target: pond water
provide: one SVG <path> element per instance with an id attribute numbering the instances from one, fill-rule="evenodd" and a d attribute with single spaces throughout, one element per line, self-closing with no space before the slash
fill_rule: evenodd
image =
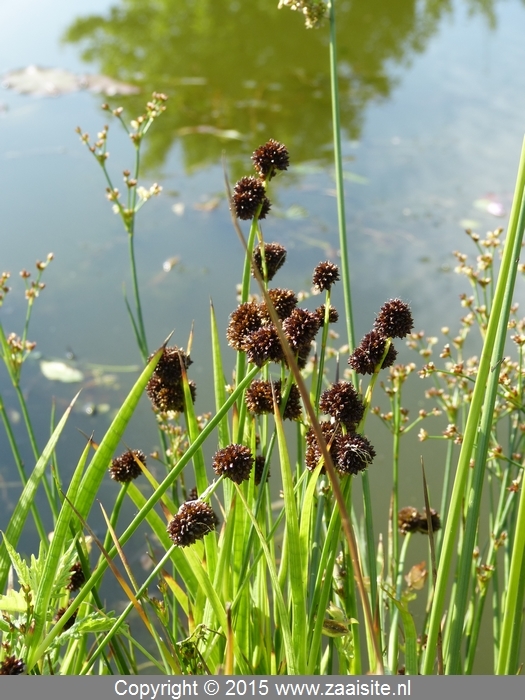
<path id="1" fill-rule="evenodd" d="M 123 301 L 123 285 L 130 291 L 126 236 L 104 195 L 105 185 L 101 171 L 74 131 L 78 125 L 94 137 L 109 117 L 99 109 L 104 99 L 135 117 L 154 90 L 169 94 L 168 110 L 154 125 L 145 147 L 143 184 L 161 183 L 163 195 L 147 204 L 138 217 L 136 248 L 149 343 L 154 350 L 173 329 L 175 343 L 184 347 L 194 323 L 191 377 L 198 383 L 197 411 L 212 410 L 208 301 L 212 297 L 221 329 L 236 304 L 235 287 L 240 280 L 243 254 L 230 221 L 223 183 L 223 153 L 232 182 L 250 171 L 250 152 L 271 137 L 287 144 L 293 166 L 272 183 L 273 210 L 264 225 L 265 238 L 283 243 L 290 253 L 279 284 L 309 290 L 311 271 L 320 260 L 338 256 L 338 241 L 332 158 L 327 29 L 306 31 L 297 13 L 277 9 L 277 0 L 245 3 L 222 0 L 161 0 L 154 2 L 89 0 L 79 8 L 64 0 L 25 0 L 0 6 L 0 73 L 30 65 L 61 68 L 77 73 L 100 73 L 138 86 L 141 94 L 108 98 L 83 91 L 47 98 L 2 91 L 0 99 L 1 268 L 12 271 L 13 288 L 0 312 L 6 331 L 21 332 L 25 310 L 22 284 L 15 274 L 52 251 L 56 257 L 45 274 L 46 289 L 36 303 L 30 334 L 43 358 L 64 360 L 72 354 L 87 376 L 77 410 L 57 451 L 65 472 L 77 460 L 84 443 L 77 428 L 100 437 L 136 374 L 121 372 L 110 386 L 99 386 L 89 364 L 132 366 L 140 362 Z M 433 0 L 370 0 L 364 4 L 342 0 L 337 6 L 346 208 L 357 337 L 366 333 L 383 301 L 396 295 L 411 303 L 417 327 L 434 336 L 444 324 L 456 329 L 461 310 L 457 300 L 466 283 L 452 274 L 454 249 L 468 250 L 467 225 L 482 233 L 506 224 L 525 124 L 525 4 L 517 0 Z M 76 389 L 44 378 L 36 361 L 25 366 L 24 385 L 41 447 L 47 438 L 52 396 L 61 414 Z M 411 475 L 422 453 L 430 467 L 438 466 L 443 454 L 431 443 L 419 444 L 415 435 L 403 447 L 408 472 L 403 477 L 407 503 L 421 503 L 421 487 Z M 1 529 L 19 491 L 5 436 L 0 434 Z M 118 185 L 122 170 L 132 165 L 132 146 L 113 120 L 109 134 L 110 168 Z M 146 402 L 132 423 L 133 439 L 147 451 L 154 447 L 156 435 Z M 7 376 L 0 372 L 0 389 L 21 441 L 24 434 Z M 87 415 L 103 403 L 111 407 L 107 414 Z M 388 508 L 388 488 L 377 496 L 382 508 Z M 371 483 L 381 487 L 381 459 Z M 334 304 L 343 309 L 342 291 L 335 289 Z M 173 257 L 179 262 L 167 273 L 162 264 Z M 234 359 L 224 342 L 228 372 Z M 525 297 L 520 281 L 516 298 Z M 401 359 L 416 359 L 406 350 Z"/>

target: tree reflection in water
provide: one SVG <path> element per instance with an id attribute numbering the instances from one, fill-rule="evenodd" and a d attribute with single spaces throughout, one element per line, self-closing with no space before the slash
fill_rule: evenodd
<path id="1" fill-rule="evenodd" d="M 180 141 L 187 171 L 217 162 L 226 149 L 234 173 L 242 171 L 242 164 L 255 145 L 271 136 L 287 144 L 296 161 L 319 160 L 322 164 L 331 161 L 331 120 L 328 58 L 328 28 L 306 30 L 298 13 L 277 9 L 277 0 L 262 0 L 256 3 L 225 0 L 122 0 L 104 16 L 95 15 L 78 18 L 67 30 L 63 41 L 81 45 L 83 59 L 96 64 L 99 71 L 114 78 L 140 85 L 143 94 L 117 99 L 132 115 L 141 111 L 145 96 L 155 90 L 165 92 L 170 97 L 169 110 L 150 136 L 145 164 L 151 167 L 161 166 L 172 144 Z M 344 0 L 337 4 L 342 127 L 344 138 L 358 139 L 367 105 L 388 98 L 399 79 L 399 68 L 408 66 L 415 55 L 423 51 L 445 15 L 452 13 L 452 0 Z M 482 12 L 494 25 L 493 0 L 465 0 L 473 12 Z"/>

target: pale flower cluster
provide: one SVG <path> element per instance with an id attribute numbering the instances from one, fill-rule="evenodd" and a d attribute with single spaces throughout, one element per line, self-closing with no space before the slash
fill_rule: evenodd
<path id="1" fill-rule="evenodd" d="M 153 196 L 159 195 L 163 188 L 157 183 L 153 183 L 153 185 L 148 189 L 142 186 L 137 187 L 137 195 L 141 201 L 146 201 Z"/>
<path id="2" fill-rule="evenodd" d="M 279 0 L 278 10 L 284 7 L 288 7 L 293 10 L 302 12 L 305 18 L 305 23 L 307 28 L 316 28 L 320 26 L 328 13 L 328 3 L 324 2 L 321 0 Z"/>

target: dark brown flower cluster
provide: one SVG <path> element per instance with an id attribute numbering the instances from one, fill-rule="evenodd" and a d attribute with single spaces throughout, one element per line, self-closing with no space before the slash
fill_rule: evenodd
<path id="1" fill-rule="evenodd" d="M 198 492 L 196 487 L 195 487 L 190 490 L 190 491 L 188 495 L 187 501 L 196 501 L 199 499 Z M 212 508 L 214 522 L 214 526 L 217 528 L 220 522 L 219 518 L 213 509 Z"/>
<path id="2" fill-rule="evenodd" d="M 384 355 L 387 339 L 374 330 L 364 336 L 360 344 L 351 355 L 348 362 L 353 369 L 359 374 L 373 374 Z M 397 356 L 397 352 L 391 342 L 380 368 L 386 368 L 393 365 Z"/>
<path id="3" fill-rule="evenodd" d="M 270 139 L 267 143 L 255 150 L 252 156 L 252 160 L 255 168 L 262 180 L 271 180 L 277 173 L 277 171 L 282 171 L 287 170 L 289 163 L 289 154 L 285 145 L 274 140 Z"/>
<path id="4" fill-rule="evenodd" d="M 287 253 L 286 248 L 278 243 L 274 242 L 260 245 L 255 248 L 252 257 L 252 264 L 259 272 L 264 279 L 263 254 L 266 267 L 266 281 L 271 281 L 277 272 L 285 263 Z"/>
<path id="5" fill-rule="evenodd" d="M 328 261 L 326 261 L 318 264 L 314 270 L 312 281 L 315 288 L 320 291 L 330 290 L 333 284 L 340 279 L 338 266 Z"/>
<path id="6" fill-rule="evenodd" d="M 25 664 L 22 659 L 18 659 L 14 656 L 7 656 L 4 660 L 0 665 L 0 675 L 20 675 L 24 673 L 25 669 Z"/>
<path id="7" fill-rule="evenodd" d="M 318 465 L 322 455 L 314 430 L 311 427 L 306 434 L 306 443 L 305 462 L 306 466 L 310 471 L 314 471 Z M 337 437 L 341 434 L 340 427 L 328 421 L 323 421 L 319 424 L 334 465 L 337 458 Z M 324 474 L 326 472 L 324 464 L 320 472 Z"/>
<path id="8" fill-rule="evenodd" d="M 121 483 L 127 483 L 137 478 L 142 472 L 141 468 L 137 462 L 138 459 L 144 466 L 146 462 L 146 455 L 140 450 L 129 450 L 118 457 L 113 459 L 109 470 L 112 479 Z"/>
<path id="9" fill-rule="evenodd" d="M 394 299 L 387 302 L 382 306 L 378 315 L 374 323 L 374 327 L 383 337 L 400 338 L 405 338 L 412 330 L 414 325 L 410 307 L 404 302 L 398 299 Z"/>
<path id="10" fill-rule="evenodd" d="M 251 452 L 249 448 L 240 444 L 231 444 L 224 448 L 219 450 L 214 454 L 212 465 L 215 472 L 219 477 L 223 475 L 238 484 L 249 479 L 254 462 Z"/>
<path id="11" fill-rule="evenodd" d="M 246 391 L 245 398 L 246 404 L 250 413 L 258 415 L 274 412 L 273 396 L 272 391 L 272 382 L 263 380 L 254 380 Z M 301 418 L 301 405 L 299 389 L 295 384 L 292 384 L 284 412 L 283 419 L 298 420 Z M 273 382 L 273 390 L 278 407 L 282 401 L 281 386 L 281 380 Z"/>
<path id="12" fill-rule="evenodd" d="M 328 389 L 321 394 L 319 405 L 322 412 L 329 415 L 344 426 L 349 431 L 354 431 L 364 415 L 364 406 L 358 393 L 351 382 L 341 381 L 334 384 Z"/>
<path id="13" fill-rule="evenodd" d="M 339 314 L 336 308 L 330 305 L 328 312 L 328 323 L 330 324 L 337 323 L 339 319 Z M 321 327 L 325 326 L 324 325 L 325 319 L 325 306 L 324 304 L 317 308 L 315 312 L 318 317 Z"/>
<path id="14" fill-rule="evenodd" d="M 70 569 L 71 574 L 69 582 L 66 587 L 66 589 L 71 591 L 75 591 L 81 588 L 85 581 L 85 576 L 80 562 L 76 562 Z"/>
<path id="15" fill-rule="evenodd" d="M 63 626 L 63 630 L 67 630 L 71 628 L 74 624 L 76 620 L 78 612 L 78 608 L 71 616 Z M 67 610 L 67 607 L 61 607 L 57 612 L 54 617 L 54 621 L 57 622 L 61 619 Z"/>
<path id="16" fill-rule="evenodd" d="M 177 513 L 170 522 L 167 528 L 168 535 L 174 544 L 180 547 L 185 547 L 191 545 L 209 533 L 214 531 L 217 523 L 217 517 L 212 508 L 205 502 L 198 500 L 192 500 L 186 502 L 181 505 Z"/>
<path id="17" fill-rule="evenodd" d="M 383 305 L 374 323 L 374 329 L 364 336 L 360 344 L 351 355 L 348 362 L 355 371 L 360 374 L 373 374 L 380 363 L 383 368 L 392 366 L 397 356 L 397 352 L 391 343 L 391 338 L 402 338 L 409 334 L 413 327 L 413 320 L 409 305 L 398 299 L 393 299 Z M 386 355 L 381 363 L 386 351 Z"/>
<path id="18" fill-rule="evenodd" d="M 147 384 L 146 391 L 155 409 L 164 412 L 172 411 L 181 413 L 184 409 L 184 395 L 181 363 L 186 370 L 192 363 L 190 358 L 183 350 L 174 346 L 165 348 L 152 376 Z M 195 401 L 196 393 L 196 387 L 194 382 L 190 380 L 189 384 L 192 400 Z"/>
<path id="19" fill-rule="evenodd" d="M 259 219 L 264 219 L 270 209 L 271 204 L 266 195 L 265 183 L 271 179 L 280 170 L 286 170 L 289 164 L 289 155 L 285 146 L 271 138 L 267 143 L 259 147 L 251 157 L 259 177 L 249 176 L 242 177 L 235 185 L 231 203 L 231 209 L 239 219 L 246 220 L 252 219 L 258 214 Z"/>
<path id="20" fill-rule="evenodd" d="M 245 351 L 250 362 L 260 367 L 269 361 L 278 363 L 284 360 L 284 354 L 276 328 L 270 321 L 268 309 L 265 302 L 259 303 L 252 301 L 240 305 L 231 314 L 226 336 L 230 346 L 239 351 Z M 293 291 L 285 289 L 271 289 L 269 295 L 278 315 L 283 321 L 283 331 L 298 359 L 299 366 L 304 367 L 310 350 L 311 344 L 321 325 L 321 321 L 317 312 L 296 308 L 297 298 Z"/>
<path id="21" fill-rule="evenodd" d="M 316 312 L 312 312 L 304 309 L 296 308 L 283 323 L 283 331 L 289 343 L 292 350 L 296 355 L 299 368 L 303 368 L 306 364 L 312 343 L 321 325 L 320 319 Z"/>
<path id="22" fill-rule="evenodd" d="M 233 210 L 238 219 L 245 220 L 253 219 L 259 210 L 259 219 L 264 219 L 271 208 L 271 204 L 265 193 L 266 191 L 263 182 L 259 179 L 252 176 L 245 176 L 235 183 L 231 204 Z"/>
<path id="23" fill-rule="evenodd" d="M 355 475 L 364 470 L 371 464 L 376 455 L 375 451 L 371 443 L 365 436 L 355 433 L 342 434 L 340 427 L 337 423 L 321 422 L 320 426 L 335 468 L 342 477 L 351 474 Z M 314 431 L 311 427 L 306 436 L 307 449 L 305 455 L 305 462 L 308 469 L 312 471 L 316 468 L 322 456 Z"/>
<path id="24" fill-rule="evenodd" d="M 415 532 L 425 534 L 429 533 L 428 523 L 426 511 L 420 512 L 414 507 L 409 506 L 401 509 L 398 514 L 398 528 L 401 534 L 405 534 Z M 436 510 L 430 508 L 430 516 L 432 531 L 435 532 L 441 529 L 441 522 L 440 517 Z"/>
<path id="25" fill-rule="evenodd" d="M 257 486 L 261 484 L 262 479 L 266 462 L 264 455 L 257 455 L 255 459 L 254 474 L 254 481 Z M 267 473 L 266 481 L 268 481 L 270 474 L 269 469 Z"/>
<path id="26" fill-rule="evenodd" d="M 268 290 L 268 295 L 274 307 L 278 317 L 282 320 L 291 315 L 297 304 L 297 297 L 293 290 L 276 288 Z M 263 321 L 270 322 L 270 315 L 265 301 L 263 301 L 260 306 L 260 311 Z"/>

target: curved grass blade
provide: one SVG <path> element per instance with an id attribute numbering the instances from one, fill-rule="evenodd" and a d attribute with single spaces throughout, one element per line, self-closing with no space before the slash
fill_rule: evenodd
<path id="1" fill-rule="evenodd" d="M 13 547 L 16 547 L 30 509 L 33 503 L 39 484 L 60 436 L 64 428 L 78 395 L 77 394 L 69 405 L 38 460 L 32 473 L 26 483 L 5 532 L 5 537 Z M 4 589 L 9 571 L 10 561 L 3 541 L 0 547 L 0 591 Z"/>
<path id="2" fill-rule="evenodd" d="M 74 505 L 82 518 L 86 519 L 88 515 L 114 452 L 124 433 L 130 419 L 158 362 L 164 349 L 164 345 L 155 354 L 138 379 L 119 410 L 101 442 L 91 462 L 88 467 L 80 486 Z"/>

